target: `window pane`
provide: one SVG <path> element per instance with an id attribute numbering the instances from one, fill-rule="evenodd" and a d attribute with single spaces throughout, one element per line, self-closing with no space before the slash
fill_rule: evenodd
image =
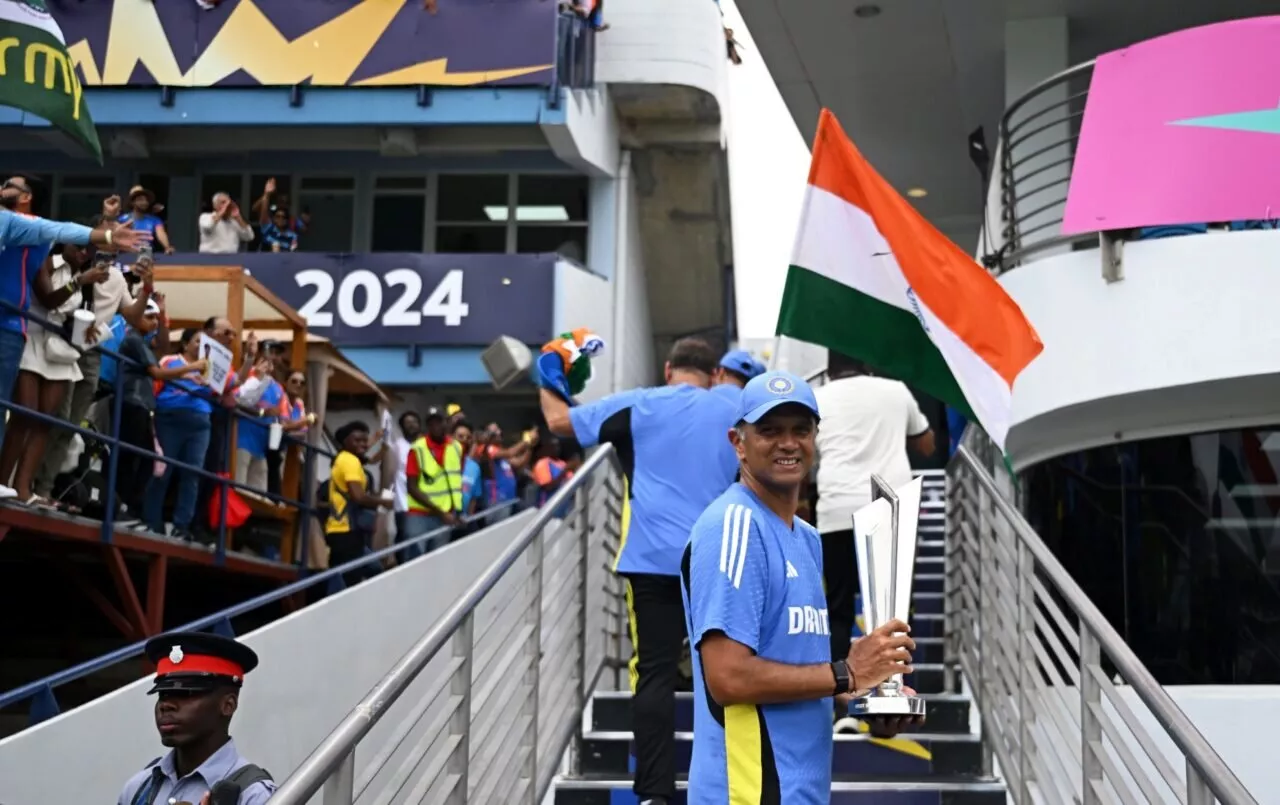
<path id="1" fill-rule="evenodd" d="M 425 190 L 427 181 L 425 176 L 380 176 L 375 179 L 375 189 L 402 190 Z"/>
<path id="2" fill-rule="evenodd" d="M 250 208 L 262 195 L 268 179 L 274 178 L 276 182 L 276 191 L 272 199 L 272 203 L 278 205 L 283 204 L 286 208 L 290 208 L 289 200 L 291 195 L 292 185 L 292 176 L 286 175 L 257 174 L 250 176 L 250 195 L 249 204 Z"/>
<path id="3" fill-rule="evenodd" d="M 546 253 L 555 252 L 585 265 L 587 227 L 578 226 L 563 227 L 557 226 L 525 226 L 517 228 L 517 253 Z"/>
<path id="4" fill-rule="evenodd" d="M 422 252 L 424 245 L 426 196 L 392 196 L 375 196 L 373 204 L 373 222 L 371 238 L 371 250 L 375 252 Z"/>
<path id="5" fill-rule="evenodd" d="M 212 198 L 216 193 L 225 192 L 235 201 L 242 202 L 239 197 L 242 191 L 243 177 L 239 174 L 211 174 L 202 176 L 200 207 L 200 212 L 209 212 L 213 210 Z M 241 203 L 243 215 L 247 210 L 247 206 Z"/>
<path id="6" fill-rule="evenodd" d="M 446 174 L 439 177 L 437 220 L 443 221 L 476 222 L 503 220 L 508 203 L 508 175 L 452 175 Z M 486 207 L 499 209 L 486 212 Z"/>
<path id="7" fill-rule="evenodd" d="M 567 214 L 567 221 L 587 221 L 587 216 L 589 183 L 587 177 L 571 175 L 521 175 L 518 179 L 518 207 L 529 207 L 538 208 L 561 207 Z M 517 210 L 517 220 L 527 220 L 528 216 Z"/>
<path id="8" fill-rule="evenodd" d="M 354 190 L 354 178 L 338 176 L 314 176 L 300 178 L 302 191 L 313 190 Z"/>
<path id="9" fill-rule="evenodd" d="M 89 189 L 106 191 L 107 196 L 114 188 L 114 177 L 110 175 L 68 175 L 63 177 L 62 184 L 64 188 L 79 190 L 89 190 Z"/>
<path id="10" fill-rule="evenodd" d="M 299 212 L 310 214 L 310 224 L 299 239 L 299 250 L 319 252 L 351 252 L 353 243 L 352 224 L 354 214 L 355 200 L 353 194 L 304 192 L 299 195 Z"/>
<path id="11" fill-rule="evenodd" d="M 502 226 L 451 226 L 437 226 L 435 252 L 440 253 L 506 253 L 506 228 Z"/>
<path id="12" fill-rule="evenodd" d="M 96 218 L 102 214 L 103 202 L 105 195 L 103 191 L 73 192 L 60 193 L 58 199 L 58 209 L 57 216 L 59 220 L 88 224 L 91 220 Z"/>

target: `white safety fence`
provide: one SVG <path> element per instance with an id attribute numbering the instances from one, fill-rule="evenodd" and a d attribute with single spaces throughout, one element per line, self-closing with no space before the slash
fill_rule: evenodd
<path id="1" fill-rule="evenodd" d="M 272 799 L 274 805 L 302 805 L 322 791 L 322 805 L 379 805 L 541 802 L 579 725 L 584 705 L 602 670 L 617 667 L 624 645 L 618 617 L 623 613 L 620 585 L 609 569 L 609 561 L 619 542 L 624 489 L 614 451 L 606 446 L 594 452 L 579 472 L 545 505 L 504 552 L 289 777 Z"/>

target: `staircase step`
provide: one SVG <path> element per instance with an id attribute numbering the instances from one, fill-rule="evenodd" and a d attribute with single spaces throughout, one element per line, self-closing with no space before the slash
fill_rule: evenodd
<path id="1" fill-rule="evenodd" d="M 872 775 L 834 775 L 830 805 L 1005 805 L 1006 796 L 1004 784 L 994 778 L 962 775 L 933 777 L 926 779 L 897 777 L 887 774 Z M 631 792 L 632 782 L 631 775 L 587 775 L 575 779 L 557 778 L 555 782 L 555 805 L 636 805 L 637 800 Z M 682 775 L 677 781 L 677 794 L 669 805 L 688 805 L 685 797 L 686 781 Z"/>
<path id="2" fill-rule="evenodd" d="M 927 705 L 927 722 L 923 729 L 930 734 L 967 735 L 970 729 L 970 701 L 968 695 L 951 693 L 921 693 Z M 631 695 L 628 691 L 598 691 L 592 698 L 590 723 L 592 731 L 611 734 L 629 734 L 632 728 Z M 693 730 L 693 693 L 676 693 L 676 705 L 675 728 L 679 733 Z"/>
<path id="3" fill-rule="evenodd" d="M 873 739 L 867 734 L 838 735 L 834 737 L 833 768 L 835 773 L 849 775 L 893 775 L 925 781 L 936 775 L 977 775 L 981 770 L 981 746 L 979 737 L 968 734 L 945 734 L 930 731 L 901 736 L 889 741 Z M 581 758 L 583 774 L 625 774 L 632 769 L 633 732 L 625 731 L 611 732 L 599 731 L 585 734 Z M 690 763 L 693 733 L 679 730 L 676 734 L 675 759 L 678 772 L 688 772 Z"/>
<path id="4" fill-rule="evenodd" d="M 918 663 L 914 665 L 915 672 L 905 678 L 905 684 L 922 694 L 949 692 L 950 693 L 960 693 L 962 672 L 958 669 L 954 670 L 955 686 L 953 690 L 946 690 L 945 681 L 945 667 L 940 663 Z"/>
<path id="5" fill-rule="evenodd" d="M 940 556 L 944 554 L 946 549 L 946 541 L 934 534 L 925 534 L 917 541 L 916 550 L 917 556 Z"/>
<path id="6" fill-rule="evenodd" d="M 916 573 L 913 579 L 913 593 L 931 592 L 938 593 L 944 592 L 946 579 L 945 574 L 928 572 L 926 573 Z"/>

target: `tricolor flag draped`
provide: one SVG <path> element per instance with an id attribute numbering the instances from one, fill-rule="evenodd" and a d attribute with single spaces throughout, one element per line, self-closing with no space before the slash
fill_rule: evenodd
<path id="1" fill-rule="evenodd" d="M 30 112 L 48 121 L 69 135 L 91 152 L 101 165 L 102 159 L 101 146 L 83 94 L 83 89 L 67 51 L 60 27 L 47 10 L 44 0 L 0 0 L 0 67 L 0 105 L 10 106 Z"/>
<path id="2" fill-rule="evenodd" d="M 930 224 L 870 166 L 843 131 L 833 114 L 823 109 L 815 138 L 807 191 L 776 333 L 832 348 L 942 400 L 978 422 L 1002 449 L 1011 424 L 1011 388 L 1016 377 L 1044 348 L 1018 306 L 983 268 Z"/>

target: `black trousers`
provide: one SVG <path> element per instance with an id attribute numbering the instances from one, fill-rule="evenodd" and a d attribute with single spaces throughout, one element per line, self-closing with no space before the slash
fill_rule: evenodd
<path id="1" fill-rule="evenodd" d="M 679 668 L 686 631 L 679 577 L 649 574 L 625 574 L 627 601 L 633 656 L 629 667 L 632 692 L 632 720 L 635 743 L 636 770 L 633 791 L 640 800 L 653 797 L 674 798 L 676 773 L 675 752 L 675 695 L 679 681 Z"/>
<path id="2" fill-rule="evenodd" d="M 204 463 L 205 471 L 212 473 L 227 473 L 228 441 L 231 416 L 225 409 L 215 406 L 211 415 L 211 423 L 210 440 Z M 202 477 L 197 498 L 195 524 L 205 531 L 212 528 L 208 516 L 210 501 L 218 487 L 217 481 Z"/>
<path id="3" fill-rule="evenodd" d="M 131 517 L 142 518 L 144 493 L 152 477 L 155 459 L 150 456 L 143 456 L 131 451 L 120 449 L 118 457 L 116 487 L 117 496 Z M 155 443 L 152 427 L 152 411 L 125 402 L 122 407 L 122 419 L 120 424 L 119 437 L 122 442 L 150 451 L 154 451 Z"/>
<path id="4" fill-rule="evenodd" d="M 855 603 L 860 586 L 852 529 L 822 534 L 823 561 L 831 647 L 833 661 L 846 658 L 850 648 L 852 632 L 856 617 Z"/>
<path id="5" fill-rule="evenodd" d="M 325 539 L 330 551 L 329 556 L 329 567 L 334 568 L 360 558 L 364 555 L 369 536 L 358 528 L 344 533 L 326 533 Z M 376 574 L 375 562 L 345 572 L 342 576 L 345 587 L 349 588 Z"/>

